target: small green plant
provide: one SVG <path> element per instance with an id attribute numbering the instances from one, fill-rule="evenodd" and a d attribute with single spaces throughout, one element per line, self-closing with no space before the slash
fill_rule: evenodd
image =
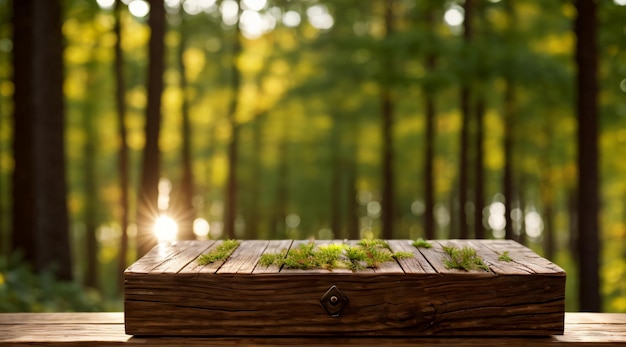
<path id="1" fill-rule="evenodd" d="M 199 264 L 203 265 L 207 265 L 218 261 L 222 261 L 228 258 L 240 244 L 240 242 L 236 240 L 232 240 L 228 239 L 230 240 L 226 240 L 208 253 L 201 255 L 198 259 Z"/>
<path id="2" fill-rule="evenodd" d="M 445 259 L 444 263 L 447 269 L 459 269 L 467 271 L 480 269 L 485 271 L 489 271 L 489 269 L 480 256 L 477 255 L 475 249 L 467 246 L 460 248 L 453 246 L 443 246 L 443 250 L 447 253 L 449 259 Z"/>
<path id="3" fill-rule="evenodd" d="M 412 245 L 417 248 L 432 248 L 432 244 L 421 237 L 414 241 L 413 241 Z"/>
<path id="4" fill-rule="evenodd" d="M 509 251 L 504 251 L 500 254 L 499 255 L 498 260 L 501 261 L 507 262 L 511 262 L 512 260 L 512 259 L 509 254 Z"/>
<path id="5" fill-rule="evenodd" d="M 286 268 L 303 269 L 308 269 L 323 268 L 327 269 L 346 268 L 355 271 L 365 268 L 375 268 L 379 267 L 381 263 L 401 258 L 412 257 L 413 255 L 407 252 L 392 252 L 386 242 L 379 240 L 362 240 L 357 245 L 353 246 L 342 244 L 335 244 L 323 245 L 316 247 L 314 243 L 302 244 L 288 252 L 284 251 L 278 254 L 265 254 L 260 257 L 259 264 L 264 266 L 275 265 L 279 266 L 283 264 Z"/>

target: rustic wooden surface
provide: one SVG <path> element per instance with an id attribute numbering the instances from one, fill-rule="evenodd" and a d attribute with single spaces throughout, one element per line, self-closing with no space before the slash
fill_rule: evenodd
<path id="1" fill-rule="evenodd" d="M 125 334 L 123 312 L 114 313 L 10 313 L 0 314 L 0 346 L 109 346 L 133 345 L 148 346 L 324 346 L 408 346 L 490 346 L 499 345 L 511 347 L 522 346 L 626 346 L 626 314 L 596 313 L 565 313 L 565 334 L 546 337 L 421 337 L 414 338 L 398 337 L 389 338 L 375 337 L 242 337 L 136 337 Z"/>
<path id="2" fill-rule="evenodd" d="M 220 241 L 186 241 L 156 247 L 125 271 L 125 315 L 127 332 L 136 335 L 265 335 L 269 329 L 275 335 L 335 335 L 339 334 L 401 336 L 450 335 L 551 335 L 563 332 L 565 273 L 562 269 L 523 246 L 512 241 L 482 240 L 453 240 L 433 241 L 430 249 L 414 248 L 408 240 L 388 240 L 392 251 L 412 252 L 414 257 L 384 264 L 379 268 L 352 272 L 346 269 L 329 270 L 325 269 L 301 270 L 259 265 L 258 260 L 263 253 L 276 253 L 309 241 L 276 240 L 272 241 L 243 241 L 227 260 L 203 266 L 195 260 L 218 245 Z M 472 246 L 489 266 L 490 271 L 445 269 L 443 245 Z M 349 299 L 339 318 L 330 317 L 318 301 L 331 285 L 336 285 Z M 496 259 L 502 251 L 508 251 L 513 261 L 505 262 Z M 342 243 L 342 240 L 325 240 L 316 244 Z"/>

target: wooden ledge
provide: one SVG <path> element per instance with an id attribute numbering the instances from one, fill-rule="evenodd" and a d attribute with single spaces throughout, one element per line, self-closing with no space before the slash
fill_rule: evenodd
<path id="1" fill-rule="evenodd" d="M 604 313 L 565 313 L 565 335 L 529 338 L 515 337 L 456 337 L 452 338 L 440 337 L 408 338 L 398 337 L 389 338 L 379 337 L 372 338 L 364 337 L 220 337 L 216 338 L 180 337 L 157 337 L 145 338 L 126 335 L 124 331 L 124 319 L 122 311 L 113 313 L 10 313 L 0 314 L 0 346 L 23 346 L 30 345 L 53 346 L 109 346 L 130 345 L 153 346 L 266 346 L 270 345 L 291 346 L 326 346 L 330 345 L 373 346 L 391 345 L 396 346 L 423 346 L 436 345 L 473 346 L 504 345 L 508 347 L 529 345 L 536 346 L 626 346 L 626 314 Z"/>

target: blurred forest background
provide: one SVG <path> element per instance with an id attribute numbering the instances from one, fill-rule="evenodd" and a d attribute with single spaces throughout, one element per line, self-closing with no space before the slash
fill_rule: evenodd
<path id="1" fill-rule="evenodd" d="M 121 310 L 122 270 L 160 240 L 221 238 L 262 239 L 397 238 L 508 238 L 520 241 L 567 270 L 566 310 L 626 311 L 626 1 L 622 0 L 440 0 L 0 0 L 0 311 Z"/>

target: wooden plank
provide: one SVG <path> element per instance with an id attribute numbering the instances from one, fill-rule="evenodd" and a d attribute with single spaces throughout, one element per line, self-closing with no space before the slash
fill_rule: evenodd
<path id="1" fill-rule="evenodd" d="M 264 254 L 279 254 L 283 251 L 288 251 L 290 248 L 293 241 L 291 240 L 270 240 L 268 245 L 263 253 Z M 280 272 L 280 266 L 275 265 L 265 266 L 261 265 L 257 263 L 253 271 L 254 274 L 267 273 L 276 273 Z"/>
<path id="2" fill-rule="evenodd" d="M 114 313 L 8 313 L 0 314 L 0 346 L 87 346 L 106 347 L 126 345 L 159 346 L 267 346 L 271 345 L 290 346 L 368 346 L 376 347 L 391 345 L 401 347 L 418 346 L 452 346 L 471 347 L 501 345 L 514 347 L 527 346 L 539 347 L 562 346 L 626 346 L 626 314 L 608 313 L 565 313 L 565 334 L 541 338 L 533 337 L 417 337 L 356 337 L 345 336 L 323 337 L 316 336 L 276 337 L 269 336 L 241 337 L 136 337 L 124 333 L 123 312 Z"/>
<path id="3" fill-rule="evenodd" d="M 140 273 L 148 273 L 177 254 L 183 252 L 187 245 L 194 241 L 180 241 L 173 243 L 161 243 L 152 248 L 147 254 L 127 268 L 125 272 Z"/>
<path id="4" fill-rule="evenodd" d="M 542 257 L 537 254 L 530 249 L 512 240 L 484 240 L 484 245 L 493 250 L 498 252 L 509 251 L 512 255 L 513 261 L 521 267 L 527 268 L 530 271 L 537 274 L 554 275 L 565 275 L 565 271 L 557 265 Z"/>
<path id="5" fill-rule="evenodd" d="M 514 261 L 510 261 L 510 262 L 499 260 L 500 255 L 505 251 L 495 250 L 490 247 L 488 247 L 484 241 L 479 241 L 476 240 L 472 241 L 468 241 L 467 245 L 477 250 L 477 252 L 494 273 L 502 275 L 511 274 L 527 275 L 535 273 L 534 272 Z M 509 251 L 509 256 L 513 259 L 519 258 L 519 255 L 514 252 L 516 251 Z M 493 248 L 497 249 L 499 248 L 495 247 Z"/>
<path id="6" fill-rule="evenodd" d="M 217 271 L 218 274 L 235 273 L 251 273 L 258 262 L 259 258 L 269 243 L 269 241 L 261 240 L 248 240 L 240 242 L 240 244 L 222 266 Z"/>
<path id="7" fill-rule="evenodd" d="M 420 251 L 412 245 L 410 240 L 387 240 L 388 244 L 393 252 L 408 252 L 413 254 L 414 258 L 403 258 L 397 260 L 402 269 L 406 273 L 435 273 L 437 272 Z"/>
<path id="8" fill-rule="evenodd" d="M 175 246 L 179 247 L 180 252 L 173 254 L 166 260 L 161 263 L 149 272 L 153 273 L 177 273 L 190 263 L 198 258 L 202 254 L 204 254 L 215 241 L 211 241 L 181 242 Z"/>

